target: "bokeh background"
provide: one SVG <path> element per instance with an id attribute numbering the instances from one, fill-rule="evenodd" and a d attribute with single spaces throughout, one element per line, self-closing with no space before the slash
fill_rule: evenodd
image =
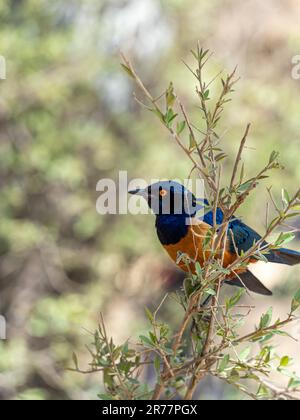
<path id="1" fill-rule="evenodd" d="M 117 179 L 119 170 L 127 170 L 130 178 L 186 178 L 191 166 L 155 118 L 140 108 L 132 99 L 133 83 L 120 69 L 119 50 L 130 56 L 147 85 L 154 94 L 160 94 L 171 79 L 186 106 L 194 117 L 200 119 L 195 106 L 194 81 L 180 59 L 191 62 L 189 51 L 198 41 L 215 53 L 208 70 L 208 77 L 223 68 L 231 70 L 237 65 L 241 80 L 220 128 L 224 147 L 231 157 L 225 167 L 225 180 L 246 123 L 253 123 L 245 158 L 247 174 L 251 175 L 267 160 L 272 149 L 280 151 L 285 170 L 276 172 L 268 183 L 278 195 L 283 186 L 293 191 L 299 186 L 300 106 L 300 81 L 292 78 L 292 57 L 300 53 L 300 4 L 298 0 L 128 0 L 70 0 L 66 2 L 39 0 L 0 0 L 0 54 L 6 58 L 7 78 L 0 81 L 0 313 L 7 319 L 7 341 L 0 341 L 0 395 L 2 399 L 94 399 L 101 390 L 101 375 L 80 375 L 66 370 L 72 363 L 72 352 L 76 351 L 81 368 L 88 368 L 89 356 L 85 347 L 91 340 L 90 332 L 97 327 L 99 312 L 103 312 L 109 333 L 117 342 L 128 337 L 136 338 L 146 327 L 145 304 L 154 309 L 166 290 L 182 279 L 160 248 L 153 229 L 154 218 L 150 216 L 111 215 L 101 216 L 96 212 L 96 182 L 103 177 Z M 272 299 L 256 298 L 257 309 L 252 315 L 254 324 L 262 310 L 272 306 L 277 317 L 288 311 L 291 296 L 300 284 L 299 269 L 260 264 L 254 269 L 275 294 Z M 263 230 L 267 197 L 265 186 L 259 188 L 241 210 L 241 215 L 258 230 Z M 208 379 L 200 394 L 201 398 L 241 398 L 229 387 Z M 279 350 L 293 355 L 300 372 L 299 343 L 279 338 Z M 170 300 L 162 314 L 168 321 L 177 323 L 178 312 Z M 300 338 L 300 324 L 292 327 L 292 333 Z M 255 299 L 247 297 L 246 301 L 253 304 Z M 293 248 L 300 249 L 296 241 Z"/>

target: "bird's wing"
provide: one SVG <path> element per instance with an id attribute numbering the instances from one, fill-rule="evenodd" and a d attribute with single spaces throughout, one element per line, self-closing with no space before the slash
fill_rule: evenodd
<path id="1" fill-rule="evenodd" d="M 255 231 L 239 219 L 233 217 L 229 224 L 228 241 L 229 247 L 229 251 L 235 254 L 237 249 L 240 255 L 242 251 L 244 252 L 248 251 L 253 245 L 253 244 L 261 239 L 261 236 Z M 213 227 L 213 212 L 209 210 L 204 216 L 204 221 Z M 217 216 L 217 224 L 221 224 L 223 221 L 223 214 L 222 210 L 218 208 L 216 216 Z M 270 255 L 270 258 L 275 258 L 271 252 L 267 255 L 267 259 Z M 266 245 L 266 242 L 263 242 L 263 245 Z"/>
<path id="2" fill-rule="evenodd" d="M 230 252 L 235 253 L 237 248 L 239 255 L 242 251 L 246 252 L 252 247 L 254 243 L 261 239 L 260 235 L 248 226 L 241 221 L 236 219 L 229 223 L 229 234 L 228 232 L 229 248 Z"/>
<path id="3" fill-rule="evenodd" d="M 230 252 L 235 252 L 236 247 L 240 255 L 242 250 L 245 252 L 251 248 L 255 242 L 259 241 L 262 238 L 259 234 L 239 220 L 236 219 L 229 224 L 229 229 L 231 229 L 233 236 L 229 233 L 229 248 Z M 300 253 L 296 251 L 283 248 L 275 250 L 269 250 L 265 255 L 266 259 L 270 262 L 282 264 L 287 265 L 293 265 L 300 264 Z M 266 246 L 268 242 L 264 241 L 261 246 Z"/>

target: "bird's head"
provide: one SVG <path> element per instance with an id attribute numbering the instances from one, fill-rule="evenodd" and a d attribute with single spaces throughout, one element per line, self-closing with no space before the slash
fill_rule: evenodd
<path id="1" fill-rule="evenodd" d="M 143 189 L 138 189 L 130 191 L 128 193 L 142 196 L 147 202 L 149 206 L 156 215 L 169 214 L 181 214 L 187 216 L 194 216 L 201 206 L 197 202 L 194 194 L 187 189 L 182 185 L 174 181 L 159 181 L 161 182 L 154 183 Z"/>

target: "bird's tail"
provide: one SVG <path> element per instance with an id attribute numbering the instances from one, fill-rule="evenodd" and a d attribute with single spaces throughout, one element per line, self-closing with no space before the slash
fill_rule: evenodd
<path id="1" fill-rule="evenodd" d="M 263 285 L 250 271 L 246 271 L 246 272 L 238 275 L 240 276 L 230 280 L 226 280 L 225 283 L 232 286 L 243 287 L 255 293 L 267 296 L 271 296 L 272 292 Z"/>
<path id="2" fill-rule="evenodd" d="M 300 263 L 300 252 L 284 248 L 280 248 L 280 249 L 272 251 L 267 256 L 268 261 L 271 262 L 292 266 Z"/>

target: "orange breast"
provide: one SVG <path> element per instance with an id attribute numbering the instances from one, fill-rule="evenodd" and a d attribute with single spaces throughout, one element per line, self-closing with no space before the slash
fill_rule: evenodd
<path id="1" fill-rule="evenodd" d="M 164 245 L 165 249 L 173 261 L 176 263 L 179 253 L 183 253 L 188 255 L 191 260 L 195 262 L 199 262 L 202 267 L 204 262 L 204 261 L 209 258 L 211 252 L 209 248 L 204 251 L 203 248 L 203 241 L 206 237 L 209 230 L 211 226 L 202 221 L 195 220 L 195 224 L 189 226 L 187 235 L 176 244 Z M 223 266 L 226 267 L 233 263 L 236 260 L 237 256 L 229 251 L 225 251 L 224 256 Z M 185 263 L 182 259 L 177 265 L 183 270 L 187 272 L 188 268 Z M 195 264 L 191 262 L 189 266 L 193 273 L 195 269 Z M 240 269 L 236 271 L 239 273 L 246 271 L 246 269 Z M 235 277 L 234 274 L 228 276 L 228 278 Z"/>
<path id="2" fill-rule="evenodd" d="M 202 246 L 204 238 L 205 238 L 210 227 L 209 225 L 203 222 L 200 222 L 196 224 L 189 226 L 188 232 L 186 236 L 177 243 L 169 245 L 164 245 L 164 247 L 173 261 L 176 263 L 179 253 L 183 253 L 188 255 L 191 260 L 198 261 L 202 266 L 205 259 L 209 256 L 209 251 L 203 252 L 203 246 Z M 178 264 L 179 267 L 185 271 L 189 271 L 186 265 L 182 259 Z M 190 264 L 190 268 L 194 271 L 194 264 Z"/>

